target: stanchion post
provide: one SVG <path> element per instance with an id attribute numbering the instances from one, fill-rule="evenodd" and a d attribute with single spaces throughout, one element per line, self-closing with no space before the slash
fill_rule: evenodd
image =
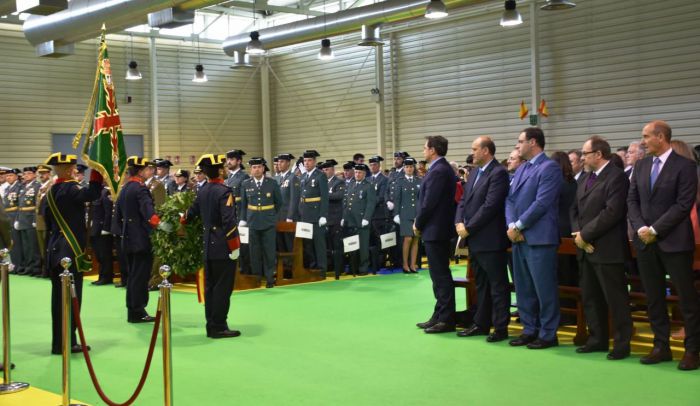
<path id="1" fill-rule="evenodd" d="M 21 382 L 12 382 L 11 377 L 11 370 L 10 321 L 9 279 L 10 262 L 9 251 L 3 248 L 0 252 L 0 269 L 2 288 L 2 319 L 3 341 L 3 382 L 0 386 L 0 394 L 6 394 L 18 392 L 28 388 L 30 384 Z"/>
<path id="2" fill-rule="evenodd" d="M 60 275 L 62 298 L 62 406 L 83 406 L 82 404 L 70 404 L 70 367 L 71 345 L 72 319 L 72 297 L 71 293 L 72 279 L 72 275 L 69 270 L 72 264 L 72 260 L 68 257 L 64 257 L 60 262 L 64 270 Z"/>
<path id="3" fill-rule="evenodd" d="M 160 274 L 163 279 L 159 285 L 161 301 L 162 346 L 163 360 L 164 386 L 164 406 L 173 406 L 172 377 L 171 325 L 170 296 L 172 285 L 167 279 L 171 274 L 171 269 L 168 265 L 164 265 L 159 268 Z"/>

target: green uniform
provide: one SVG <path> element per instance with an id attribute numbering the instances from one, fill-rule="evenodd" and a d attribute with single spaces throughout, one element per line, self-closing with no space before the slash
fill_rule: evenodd
<path id="1" fill-rule="evenodd" d="M 344 198 L 343 207 L 343 227 L 345 236 L 359 235 L 360 245 L 360 249 L 351 253 L 351 266 L 354 273 L 366 274 L 369 266 L 369 242 L 370 226 L 377 199 L 374 185 L 365 179 L 360 182 L 355 181 L 351 183 Z M 366 225 L 362 225 L 364 219 Z"/>
<path id="2" fill-rule="evenodd" d="M 17 232 L 22 250 L 21 258 L 23 262 L 19 265 L 22 274 L 37 276 L 41 276 L 41 259 L 37 237 L 36 228 L 36 208 L 38 201 L 39 190 L 42 184 L 36 179 L 25 185 L 19 196 L 19 204 L 16 223 L 17 225 Z"/>
<path id="3" fill-rule="evenodd" d="M 313 240 L 304 239 L 304 262 L 305 266 L 315 269 L 320 269 L 324 276 L 327 268 L 325 226 L 319 226 L 319 219 L 322 218 L 326 219 L 328 215 L 328 205 L 329 201 L 328 192 L 328 182 L 325 174 L 321 170 L 315 169 L 313 171 L 302 176 L 300 187 L 299 213 L 300 221 L 313 224 Z"/>

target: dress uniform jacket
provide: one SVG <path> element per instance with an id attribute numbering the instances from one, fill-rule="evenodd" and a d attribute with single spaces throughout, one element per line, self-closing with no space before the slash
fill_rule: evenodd
<path id="1" fill-rule="evenodd" d="M 376 195 L 376 205 L 373 216 L 373 219 L 384 219 L 388 218 L 389 214 L 386 204 L 387 197 L 389 189 L 389 179 L 380 172 L 375 176 L 371 176 L 366 178 L 374 187 Z"/>
<path id="2" fill-rule="evenodd" d="M 340 225 L 340 222 L 343 216 L 343 200 L 346 192 L 345 181 L 340 179 L 336 176 L 333 176 L 328 182 L 329 199 L 327 223 L 330 226 Z"/>
<path id="3" fill-rule="evenodd" d="M 34 179 L 31 183 L 25 184 L 22 192 L 19 197 L 19 206 L 17 216 L 18 235 L 20 237 L 22 249 L 22 262 L 20 266 L 24 274 L 41 275 L 41 256 L 35 229 L 36 215 L 36 208 L 38 193 L 42 183 Z"/>
<path id="4" fill-rule="evenodd" d="M 36 216 L 36 209 L 38 194 L 41 184 L 39 181 L 35 180 L 25 185 L 19 197 L 19 207 L 17 215 L 17 220 L 20 230 L 26 230 L 35 228 Z"/>
<path id="5" fill-rule="evenodd" d="M 249 229 L 249 243 L 251 268 L 255 275 L 265 275 L 268 286 L 274 283 L 274 279 L 276 255 L 276 225 L 278 216 L 277 211 L 282 205 L 283 201 L 279 184 L 271 178 L 263 177 L 259 188 L 256 184 L 256 180 L 252 177 L 247 179 L 242 183 L 241 214 L 242 219 L 246 221 Z"/>
<path id="6" fill-rule="evenodd" d="M 0 204 L 0 249 L 5 249 L 11 247 L 12 243 L 11 236 L 11 227 L 9 218 L 5 212 L 4 207 Z"/>
<path id="7" fill-rule="evenodd" d="M 112 224 L 113 204 L 110 192 L 108 188 L 103 188 L 100 198 L 91 203 L 91 219 L 90 236 L 93 243 L 93 248 L 100 266 L 99 276 L 99 280 L 103 282 L 112 282 L 113 276 L 113 257 L 112 253 L 113 241 L 113 236 L 109 234 Z"/>
<path id="8" fill-rule="evenodd" d="M 3 204 L 12 226 L 11 231 L 12 239 L 14 243 L 11 250 L 11 257 L 15 266 L 15 273 L 23 273 L 25 269 L 22 269 L 23 259 L 23 251 L 21 243 L 21 239 L 18 231 L 14 226 L 15 222 L 17 221 L 19 209 L 19 199 L 24 187 L 20 181 L 17 181 L 6 188 L 3 198 Z"/>
<path id="9" fill-rule="evenodd" d="M 301 222 L 313 223 L 313 240 L 304 240 L 304 263 L 310 267 L 316 269 L 320 269 L 324 278 L 327 265 L 327 260 L 325 228 L 320 227 L 318 223 L 320 217 L 324 217 L 327 221 L 328 211 L 328 182 L 325 173 L 315 168 L 312 172 L 303 174 L 300 185 L 299 216 Z"/>
<path id="10" fill-rule="evenodd" d="M 158 209 L 165 202 L 167 194 L 165 186 L 163 182 L 154 177 L 146 182 L 146 184 L 152 197 L 155 208 Z"/>
<path id="11" fill-rule="evenodd" d="M 412 227 L 416 214 L 416 206 L 420 190 L 420 179 L 414 176 L 410 179 L 405 176 L 403 176 L 396 179 L 394 187 L 394 201 L 395 207 L 394 212 L 400 217 L 400 236 L 414 236 Z"/>
<path id="12" fill-rule="evenodd" d="M 234 173 L 229 175 L 229 177 L 223 183 L 230 188 L 235 202 L 237 216 L 240 215 L 242 209 L 241 204 L 241 188 L 242 182 L 250 177 L 241 167 Z M 246 274 L 250 274 L 250 265 L 249 244 L 243 244 L 240 249 L 240 257 L 238 261 L 241 273 Z"/>
<path id="13" fill-rule="evenodd" d="M 357 234 L 360 241 L 360 249 L 351 253 L 351 265 L 353 273 L 367 274 L 369 264 L 369 239 L 370 225 L 362 227 L 362 219 L 370 223 L 376 206 L 376 193 L 372 184 L 365 179 L 360 182 L 355 181 L 351 183 L 344 197 L 343 208 L 343 225 L 346 237 Z"/>
<path id="14" fill-rule="evenodd" d="M 189 191 L 190 189 L 187 183 L 186 183 L 182 185 L 178 185 L 174 183 L 171 183 L 168 189 L 168 195 L 173 195 L 175 194 Z"/>
<path id="15" fill-rule="evenodd" d="M 287 219 L 296 220 L 298 217 L 298 211 L 300 187 L 300 180 L 290 169 L 286 174 L 277 176 L 277 179 L 279 183 L 282 199 L 282 204 L 278 213 L 278 221 L 284 221 Z"/>

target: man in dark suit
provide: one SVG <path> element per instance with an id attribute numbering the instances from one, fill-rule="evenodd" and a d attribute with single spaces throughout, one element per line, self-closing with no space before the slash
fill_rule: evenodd
<path id="1" fill-rule="evenodd" d="M 450 241 L 456 235 L 454 224 L 456 206 L 454 199 L 457 179 L 453 169 L 445 158 L 448 148 L 448 140 L 441 136 L 429 136 L 423 148 L 423 154 L 430 166 L 426 175 L 422 181 L 414 228 L 416 235 L 422 237 L 426 251 L 436 304 L 433 313 L 428 321 L 416 325 L 427 333 L 442 333 L 455 331 L 455 299 L 454 284 L 449 266 L 452 248 Z"/>
<path id="2" fill-rule="evenodd" d="M 560 241 L 558 223 L 558 214 L 559 194 L 562 182 L 562 171 L 558 164 L 544 154 L 545 141 L 544 134 L 540 128 L 530 127 L 520 133 L 516 147 L 522 158 L 528 161 L 519 167 L 512 182 L 506 202 L 506 221 L 508 225 L 508 237 L 513 243 L 514 278 L 519 314 L 524 327 L 522 335 L 509 342 L 513 346 L 526 346 L 531 349 L 543 349 L 558 345 L 556 333 L 560 317 L 557 272 L 557 249 Z"/>
<path id="3" fill-rule="evenodd" d="M 586 172 L 579 181 L 575 200 L 571 209 L 572 234 L 575 238 L 584 309 L 588 326 L 589 336 L 585 345 L 577 349 L 576 353 L 587 353 L 599 351 L 609 352 L 608 309 L 611 310 L 614 333 L 613 349 L 606 357 L 610 360 L 619 360 L 628 357 L 630 353 L 630 343 L 633 330 L 624 264 L 630 256 L 626 231 L 627 227 L 626 216 L 627 209 L 626 199 L 629 182 L 623 170 L 610 163 L 611 151 L 609 143 L 597 135 L 584 142 L 582 149 L 582 157 Z"/>
<path id="4" fill-rule="evenodd" d="M 654 349 L 639 361 L 644 364 L 653 364 L 673 360 L 669 345 L 670 324 L 665 299 L 666 290 L 665 275 L 669 274 L 680 298 L 680 306 L 685 324 L 685 353 L 677 368 L 684 370 L 696 370 L 700 363 L 700 302 L 695 288 L 692 268 L 694 245 L 694 236 L 689 213 L 695 201 L 697 186 L 696 163 L 675 153 L 671 148 L 671 127 L 663 121 L 652 121 L 642 129 L 642 144 L 650 155 L 636 163 L 632 175 L 628 197 L 628 217 L 635 234 L 633 242 L 637 251 L 637 262 L 648 303 L 648 315 L 654 335 Z"/>
<path id="5" fill-rule="evenodd" d="M 237 216 L 234 192 L 224 182 L 222 178 L 224 162 L 228 160 L 224 155 L 204 154 L 197 163 L 209 178 L 209 182 L 205 184 L 192 205 L 180 220 L 183 224 L 196 217 L 201 217 L 204 231 L 203 240 L 203 256 L 205 279 L 205 312 L 207 337 L 215 339 L 238 337 L 241 331 L 228 329 L 227 319 L 235 278 L 236 262 L 240 254 L 240 241 L 237 229 Z"/>
<path id="6" fill-rule="evenodd" d="M 466 239 L 470 254 L 470 264 L 475 272 L 478 297 L 478 308 L 472 325 L 456 334 L 462 337 L 481 335 L 488 335 L 487 342 L 497 342 L 507 339 L 508 331 L 510 295 L 507 271 L 507 249 L 510 244 L 506 234 L 505 213 L 505 200 L 508 194 L 509 182 L 507 170 L 494 159 L 496 149 L 493 141 L 488 137 L 478 137 L 472 144 L 472 153 L 478 170 L 471 170 L 461 201 L 458 206 L 455 220 L 457 235 Z M 495 332 L 489 334 L 492 324 Z"/>

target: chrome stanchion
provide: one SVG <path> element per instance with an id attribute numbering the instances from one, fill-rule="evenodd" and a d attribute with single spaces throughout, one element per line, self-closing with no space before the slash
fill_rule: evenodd
<path id="1" fill-rule="evenodd" d="M 62 391 L 62 406 L 83 406 L 83 405 L 70 403 L 70 367 L 71 345 L 72 317 L 72 297 L 71 293 L 72 275 L 69 270 L 72 264 L 72 260 L 68 256 L 59 261 L 64 270 L 60 275 L 62 298 Z"/>
<path id="2" fill-rule="evenodd" d="M 163 279 L 159 286 L 161 301 L 162 344 L 163 360 L 164 386 L 164 406 L 172 406 L 173 402 L 172 383 L 172 359 L 171 336 L 171 327 L 170 296 L 172 285 L 167 279 L 171 274 L 171 269 L 168 265 L 164 265 L 159 268 L 160 274 Z"/>
<path id="3" fill-rule="evenodd" d="M 0 252 L 0 260 L 1 258 L 0 268 L 2 287 L 2 319 L 3 341 L 3 382 L 0 386 L 0 394 L 7 394 L 22 391 L 29 387 L 29 383 L 17 382 L 12 382 L 11 376 L 10 335 L 10 311 L 9 288 L 9 271 L 11 266 L 9 254 L 9 250 L 3 248 Z"/>

